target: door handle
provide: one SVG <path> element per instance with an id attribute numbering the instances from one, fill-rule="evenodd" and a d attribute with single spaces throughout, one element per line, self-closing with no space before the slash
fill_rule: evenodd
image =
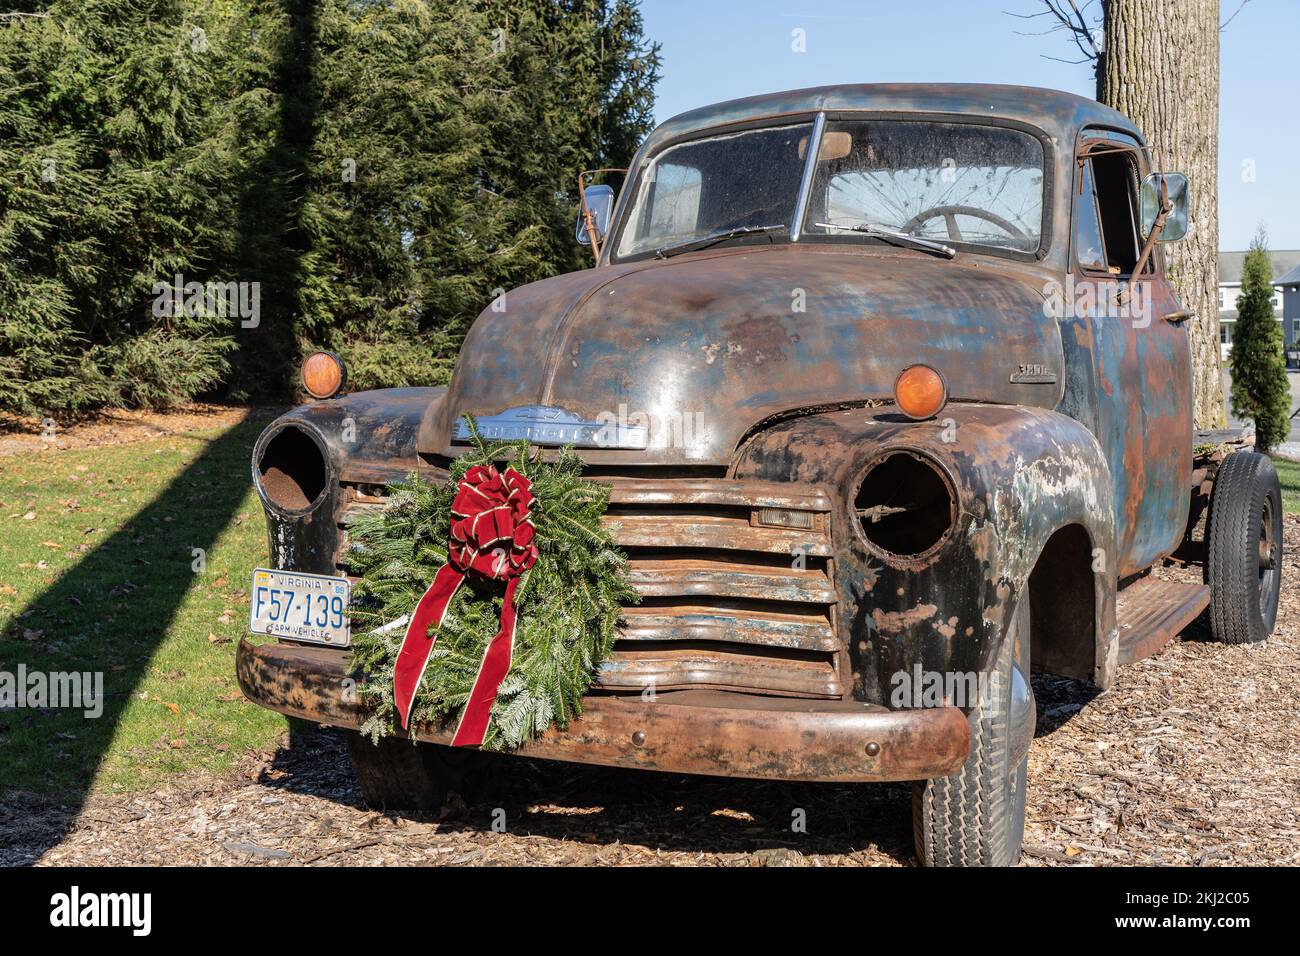
<path id="1" fill-rule="evenodd" d="M 1195 314 L 1194 310 L 1180 310 L 1173 312 L 1167 313 L 1163 315 L 1163 319 L 1172 324 L 1177 325 L 1194 318 Z"/>

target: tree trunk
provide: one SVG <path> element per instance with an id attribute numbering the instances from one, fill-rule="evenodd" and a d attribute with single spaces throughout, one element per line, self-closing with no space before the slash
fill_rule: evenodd
<path id="1" fill-rule="evenodd" d="M 1196 311 L 1190 329 L 1196 424 L 1203 429 L 1225 424 L 1220 359 L 1217 283 L 1218 214 L 1217 201 L 1219 63 L 1219 0 L 1109 0 L 1105 5 L 1105 40 L 1097 72 L 1097 99 L 1130 117 L 1150 140 L 1155 170 L 1184 172 L 1190 180 L 1192 197 L 1190 229 L 1184 241 L 1164 245 L 1169 277 L 1185 308 Z"/>

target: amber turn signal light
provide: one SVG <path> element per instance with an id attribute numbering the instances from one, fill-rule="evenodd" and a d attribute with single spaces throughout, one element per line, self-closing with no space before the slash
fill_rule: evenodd
<path id="1" fill-rule="evenodd" d="M 338 393 L 346 383 L 346 370 L 342 359 L 333 352 L 319 351 L 308 356 L 304 361 L 301 368 L 301 381 L 304 388 L 309 395 L 317 399 L 327 399 Z"/>
<path id="2" fill-rule="evenodd" d="M 894 387 L 894 395 L 897 406 L 907 416 L 916 420 L 932 418 L 942 410 L 948 399 L 946 382 L 938 371 L 926 365 L 918 364 L 904 369 L 897 378 Z"/>

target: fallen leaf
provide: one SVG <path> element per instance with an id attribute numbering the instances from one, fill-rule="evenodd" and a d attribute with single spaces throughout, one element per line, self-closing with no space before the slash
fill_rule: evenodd
<path id="1" fill-rule="evenodd" d="M 1084 852 L 1081 848 L 1072 845 L 1068 845 L 1065 849 L 1065 854 L 1070 857 L 1076 857 L 1080 855 Z"/>
<path id="2" fill-rule="evenodd" d="M 218 636 L 216 633 L 208 632 L 207 639 L 210 644 L 230 644 L 231 638 L 224 636 Z"/>
<path id="3" fill-rule="evenodd" d="M 179 715 L 180 711 L 179 705 L 175 703 L 163 701 L 164 706 L 174 714 Z"/>

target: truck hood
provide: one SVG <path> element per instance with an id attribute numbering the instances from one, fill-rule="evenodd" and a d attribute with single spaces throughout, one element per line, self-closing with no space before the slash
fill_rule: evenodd
<path id="1" fill-rule="evenodd" d="M 1063 359 L 1058 323 L 1045 313 L 1042 267 L 969 255 L 948 262 L 923 253 L 869 246 L 811 245 L 739 247 L 606 267 L 559 276 L 512 290 L 479 315 L 464 343 L 448 391 L 430 410 L 420 432 L 420 451 L 455 456 L 466 447 L 453 436 L 454 425 L 466 413 L 485 420 L 533 405 L 562 423 L 580 420 L 631 425 L 618 434 L 624 447 L 583 450 L 589 462 L 728 465 L 743 438 L 763 422 L 803 411 L 858 406 L 890 399 L 898 372 L 913 363 L 927 363 L 945 375 L 952 400 L 1054 407 L 1062 393 Z"/>

